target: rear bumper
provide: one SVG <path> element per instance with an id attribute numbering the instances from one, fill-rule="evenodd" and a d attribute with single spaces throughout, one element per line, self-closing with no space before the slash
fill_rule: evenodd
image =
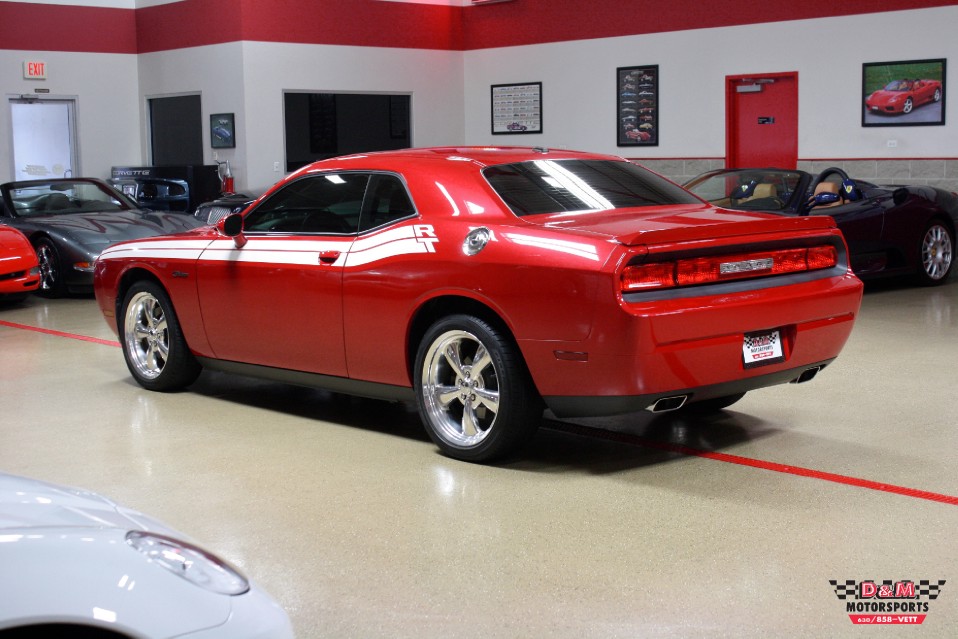
<path id="1" fill-rule="evenodd" d="M 756 290 L 738 290 L 723 294 L 635 303 L 620 302 L 619 308 L 600 313 L 590 338 L 581 342 L 545 342 L 519 341 L 538 389 L 549 408 L 559 417 L 608 415 L 646 409 L 660 399 L 685 394 L 690 402 L 735 394 L 794 381 L 810 369 L 826 366 L 838 356 L 850 335 L 861 303 L 862 284 L 855 276 L 845 275 Z M 778 329 L 783 343 L 784 361 L 747 368 L 743 356 L 744 335 Z"/>
<path id="2" fill-rule="evenodd" d="M 584 417 L 595 417 L 621 414 L 651 409 L 660 400 L 676 397 L 682 398 L 686 404 L 709 399 L 739 394 L 771 386 L 788 383 L 797 383 L 805 376 L 812 376 L 829 364 L 834 360 L 830 360 L 733 381 L 685 389 L 678 389 L 664 393 L 630 396 L 544 397 L 545 404 L 559 418 Z"/>

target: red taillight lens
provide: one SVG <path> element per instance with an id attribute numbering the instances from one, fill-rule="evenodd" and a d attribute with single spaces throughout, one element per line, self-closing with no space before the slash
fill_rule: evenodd
<path id="1" fill-rule="evenodd" d="M 807 262 L 808 266 L 808 270 L 815 270 L 819 269 L 830 268 L 836 265 L 838 260 L 837 251 L 834 246 L 821 246 L 808 249 Z"/>
<path id="2" fill-rule="evenodd" d="M 622 290 L 628 292 L 697 285 L 749 278 L 795 273 L 834 267 L 838 261 L 838 253 L 834 246 L 824 245 L 810 248 L 788 249 L 729 255 L 689 258 L 663 262 L 654 262 L 627 267 L 622 274 Z"/>
<path id="3" fill-rule="evenodd" d="M 674 263 L 653 263 L 638 266 L 628 267 L 623 271 L 622 278 L 623 290 L 630 291 L 672 287 L 675 286 Z"/>

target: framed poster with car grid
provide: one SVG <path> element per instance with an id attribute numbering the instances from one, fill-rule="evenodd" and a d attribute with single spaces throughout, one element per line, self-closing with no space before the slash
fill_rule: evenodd
<path id="1" fill-rule="evenodd" d="M 619 67 L 616 71 L 616 119 L 617 143 L 618 147 L 633 146 L 657 146 L 659 142 L 659 65 L 645 66 Z"/>
<path id="2" fill-rule="evenodd" d="M 543 132 L 542 93 L 542 82 L 531 82 L 527 83 L 491 85 L 491 96 L 492 134 L 530 134 Z"/>

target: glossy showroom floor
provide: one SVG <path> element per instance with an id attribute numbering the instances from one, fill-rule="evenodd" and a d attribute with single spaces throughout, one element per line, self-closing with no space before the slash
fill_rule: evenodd
<path id="1" fill-rule="evenodd" d="M 96 490 L 171 523 L 242 567 L 286 607 L 300 637 L 408 638 L 827 637 L 902 636 L 855 625 L 828 580 L 947 580 L 919 630 L 921 637 L 958 637 L 958 278 L 935 290 L 884 285 L 867 291 L 859 323 L 841 359 L 810 383 L 762 390 L 710 419 L 644 414 L 595 421 L 547 422 L 522 459 L 491 468 L 455 462 L 438 455 L 409 407 L 206 373 L 188 393 L 154 394 L 136 387 L 92 299 L 41 300 L 0 308 L 0 470 Z"/>

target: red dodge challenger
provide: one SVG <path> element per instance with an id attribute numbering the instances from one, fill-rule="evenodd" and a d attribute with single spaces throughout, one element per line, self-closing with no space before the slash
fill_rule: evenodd
<path id="1" fill-rule="evenodd" d="M 189 386 L 204 367 L 364 396 L 416 402 L 429 435 L 445 454 L 463 460 L 486 461 L 512 453 L 535 432 L 545 407 L 559 417 L 606 415 L 640 410 L 721 409 L 753 390 L 776 384 L 808 381 L 838 356 L 851 331 L 861 302 L 862 285 L 849 269 L 846 242 L 827 216 L 794 217 L 717 209 L 648 170 L 617 157 L 539 148 L 435 148 L 351 155 L 317 162 L 288 176 L 241 213 L 187 233 L 116 244 L 102 252 L 95 265 L 95 293 L 102 312 L 119 337 L 130 373 L 145 388 L 162 391 Z"/>

